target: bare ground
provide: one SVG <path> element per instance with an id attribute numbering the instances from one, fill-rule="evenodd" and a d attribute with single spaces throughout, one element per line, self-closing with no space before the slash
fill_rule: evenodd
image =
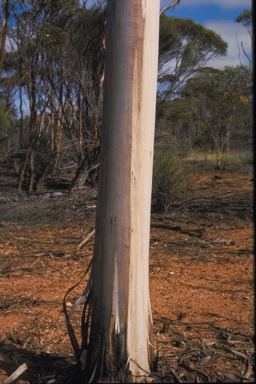
<path id="1" fill-rule="evenodd" d="M 156 352 L 158 356 L 157 371 L 153 374 L 155 382 L 254 382 L 254 324 L 253 297 L 254 293 L 253 254 L 252 180 L 249 169 L 217 171 L 208 169 L 202 171 L 197 177 L 197 191 L 195 197 L 181 206 L 174 207 L 168 215 L 152 215 L 150 247 L 150 291 L 154 325 Z M 36 195 L 18 194 L 4 172 L 0 172 L 0 285 L 0 382 L 4 382 L 18 367 L 25 363 L 28 367 L 15 383 L 70 383 L 70 373 L 76 370 L 74 357 L 66 327 L 62 304 L 65 292 L 81 278 L 91 259 L 93 251 L 93 236 L 84 246 L 78 247 L 81 242 L 94 228 L 96 201 L 96 192 L 88 189 L 72 194 L 49 191 Z M 79 286 L 68 295 L 67 304 L 69 309 L 82 291 L 86 283 L 86 277 Z M 79 336 L 80 314 L 74 317 L 74 326 Z"/>

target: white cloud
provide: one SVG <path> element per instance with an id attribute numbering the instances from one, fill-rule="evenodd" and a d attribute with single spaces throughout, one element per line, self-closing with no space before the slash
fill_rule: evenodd
<path id="1" fill-rule="evenodd" d="M 218 68 L 222 68 L 227 65 L 232 66 L 240 65 L 241 63 L 245 65 L 249 65 L 249 61 L 244 54 L 241 47 L 241 41 L 245 51 L 248 56 L 251 57 L 252 51 L 252 42 L 250 37 L 247 31 L 243 26 L 232 21 L 222 20 L 218 21 L 210 21 L 205 23 L 204 26 L 209 29 L 214 31 L 222 37 L 222 39 L 228 43 L 228 55 L 224 57 L 220 57 L 210 61 L 208 65 Z M 239 50 L 240 52 L 240 58 L 239 55 Z"/>
<path id="2" fill-rule="evenodd" d="M 228 9 L 241 8 L 242 5 L 245 9 L 247 8 L 251 8 L 252 6 L 252 1 L 250 0 L 239 0 L 210 0 L 181 0 L 180 5 L 180 6 L 185 7 L 191 7 L 201 5 L 216 5 L 224 9 Z M 168 0 L 161 0 L 161 7 L 168 5 L 166 4 L 171 4 L 172 1 Z"/>
<path id="3" fill-rule="evenodd" d="M 241 8 L 242 5 L 245 8 L 251 8 L 252 5 L 251 0 L 243 0 L 241 3 L 241 0 L 230 0 L 226 1 L 220 0 L 193 0 L 189 2 L 189 4 L 190 6 L 195 5 L 216 5 L 225 9 L 228 9 Z M 186 3 L 185 0 L 183 6 L 186 6 L 187 1 Z"/>

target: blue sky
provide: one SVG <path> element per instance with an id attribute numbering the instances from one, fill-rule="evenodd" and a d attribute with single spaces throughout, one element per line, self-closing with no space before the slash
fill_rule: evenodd
<path id="1" fill-rule="evenodd" d="M 172 15 L 183 18 L 190 18 L 219 34 L 228 44 L 228 55 L 225 57 L 219 57 L 209 62 L 208 65 L 218 68 L 222 68 L 227 65 L 234 66 L 242 64 L 249 65 L 248 60 L 243 53 L 241 47 L 241 41 L 246 52 L 251 58 L 252 50 L 252 44 L 251 39 L 246 29 L 241 24 L 234 22 L 235 18 L 241 14 L 246 9 L 251 9 L 252 4 L 251 0 L 180 0 L 180 4 L 171 9 L 166 12 L 166 15 L 170 16 Z M 161 5 L 161 9 L 165 6 L 172 3 L 173 0 L 160 0 Z M 88 4 L 95 3 L 96 0 L 88 0 Z M 239 52 L 238 45 L 240 48 L 240 58 L 239 56 Z"/>
<path id="2" fill-rule="evenodd" d="M 228 55 L 225 57 L 220 57 L 215 59 L 208 63 L 208 65 L 218 68 L 222 68 L 228 65 L 233 66 L 240 65 L 240 59 L 242 64 L 248 65 L 248 61 L 243 53 L 241 49 L 241 41 L 246 52 L 251 58 L 252 46 L 251 39 L 246 29 L 241 24 L 234 22 L 235 18 L 241 14 L 246 9 L 251 9 L 251 0 L 180 0 L 180 4 L 171 9 L 166 12 L 166 15 L 170 16 L 172 15 L 183 18 L 190 18 L 219 34 L 228 44 Z M 161 0 L 161 8 L 171 3 L 173 0 Z M 238 44 L 240 47 L 240 58 L 239 57 L 239 53 Z"/>

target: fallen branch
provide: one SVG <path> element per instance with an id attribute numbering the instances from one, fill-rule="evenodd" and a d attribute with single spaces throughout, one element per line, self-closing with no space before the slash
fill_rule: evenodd
<path id="1" fill-rule="evenodd" d="M 79 250 L 92 238 L 95 233 L 95 229 L 91 231 L 82 241 L 77 247 L 77 250 Z"/>
<path id="2" fill-rule="evenodd" d="M 17 370 L 10 375 L 3 383 L 4 384 L 9 384 L 14 382 L 22 373 L 28 369 L 27 365 L 25 363 L 21 365 L 20 365 Z"/>

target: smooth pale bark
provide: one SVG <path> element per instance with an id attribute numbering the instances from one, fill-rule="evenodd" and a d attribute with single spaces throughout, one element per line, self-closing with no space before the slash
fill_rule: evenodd
<path id="1" fill-rule="evenodd" d="M 109 0 L 107 6 L 108 17 L 107 22 L 106 57 L 101 148 L 101 159 L 94 256 L 92 274 L 92 295 L 91 332 L 90 336 L 87 367 L 91 372 L 95 369 L 101 375 L 121 373 L 125 367 L 135 376 L 146 376 L 145 371 L 150 373 L 153 357 L 152 320 L 149 296 L 149 249 L 152 172 L 158 55 L 159 17 L 159 0 Z"/>

